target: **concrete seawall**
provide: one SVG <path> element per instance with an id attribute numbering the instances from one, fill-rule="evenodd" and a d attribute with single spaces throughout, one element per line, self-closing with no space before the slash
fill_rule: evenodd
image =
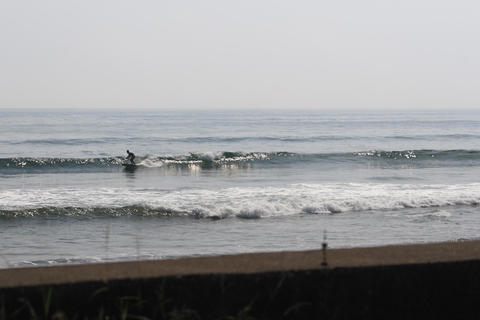
<path id="1" fill-rule="evenodd" d="M 462 319 L 480 318 L 480 259 L 478 255 L 479 242 L 452 243 L 339 250 L 332 250 L 327 253 L 331 263 L 330 268 L 321 268 L 321 251 L 261 254 L 172 260 L 168 263 L 188 265 L 196 270 L 173 269 L 168 272 L 160 268 L 155 277 L 148 274 L 126 277 L 113 277 L 106 279 L 100 272 L 97 279 L 52 283 L 42 278 L 43 283 L 4 286 L 0 291 L 0 319 L 20 319 L 33 313 L 40 319 L 106 318 L 121 319 L 122 315 L 133 318 L 141 316 L 147 319 L 368 319 L 374 318 L 383 319 L 435 319 L 441 318 Z M 413 260 L 392 262 L 383 253 L 388 252 L 392 255 L 403 252 L 403 256 Z M 239 273 L 231 264 L 241 267 L 240 261 L 257 266 Z M 302 264 L 297 260 L 296 268 L 285 268 L 292 258 L 298 259 L 302 256 L 308 257 Z M 4 280 L 6 274 L 20 276 L 23 270 L 2 269 Z M 438 252 L 448 256 L 449 249 L 456 258 L 442 259 L 432 259 Z M 422 257 L 431 256 L 426 262 L 411 258 L 416 254 L 423 251 Z M 342 256 L 351 263 L 334 265 L 334 261 Z M 108 264 L 112 273 L 119 272 L 117 264 Z M 269 260 L 272 265 L 265 266 L 263 258 Z M 309 268 L 309 262 L 314 261 L 317 267 Z M 38 270 L 54 270 L 47 268 L 34 268 L 29 271 Z M 95 269 L 97 265 L 86 266 Z M 125 265 L 133 266 L 132 262 Z"/>

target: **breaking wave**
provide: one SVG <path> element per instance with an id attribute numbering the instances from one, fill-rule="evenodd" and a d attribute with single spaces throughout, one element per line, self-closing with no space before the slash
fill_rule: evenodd
<path id="1" fill-rule="evenodd" d="M 244 219 L 254 219 L 302 214 L 330 214 L 349 213 L 382 210 L 396 210 L 408 208 L 437 208 L 457 206 L 478 206 L 480 202 L 480 183 L 449 185 L 384 184 L 366 183 L 337 183 L 333 184 L 295 184 L 285 187 L 262 187 L 225 188 L 220 190 L 192 189 L 169 191 L 152 189 L 132 190 L 104 188 L 96 189 L 17 189 L 0 192 L 0 217 L 76 216 L 145 216 L 178 217 L 221 219 L 233 217 Z"/>
<path id="2" fill-rule="evenodd" d="M 480 165 L 480 151 L 476 150 L 416 150 L 390 151 L 373 150 L 369 151 L 340 153 L 314 153 L 308 154 L 285 152 L 228 152 L 206 153 L 191 153 L 180 155 L 152 155 L 140 156 L 136 158 L 137 166 L 151 168 L 167 166 L 173 166 L 180 167 L 184 166 L 197 165 L 203 168 L 215 168 L 234 163 L 239 165 L 244 164 L 258 164 L 275 166 L 283 164 L 294 165 L 298 163 L 348 163 L 389 165 L 406 164 L 419 167 L 430 166 L 465 166 Z M 25 157 L 0 159 L 0 173 L 35 172 L 52 172 L 104 170 L 120 169 L 125 161 L 125 157 L 117 156 L 115 157 L 93 158 L 31 158 Z"/>

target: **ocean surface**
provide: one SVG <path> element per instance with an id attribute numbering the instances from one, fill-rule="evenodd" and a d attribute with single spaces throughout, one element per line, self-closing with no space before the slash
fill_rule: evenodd
<path id="1" fill-rule="evenodd" d="M 320 248 L 325 236 L 330 248 L 480 239 L 480 112 L 347 112 L 277 111 L 108 111 L 0 110 L 0 268 L 10 267 L 178 257 Z M 135 153 L 137 166 L 133 169 L 124 167 L 127 148 Z"/>

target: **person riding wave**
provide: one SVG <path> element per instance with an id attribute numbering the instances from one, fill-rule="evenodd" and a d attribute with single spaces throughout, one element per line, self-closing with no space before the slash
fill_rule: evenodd
<path id="1" fill-rule="evenodd" d="M 135 160 L 135 156 L 134 153 L 129 151 L 128 149 L 127 151 L 127 155 L 128 153 L 127 160 L 130 160 L 130 164 L 135 165 L 134 158 Z"/>

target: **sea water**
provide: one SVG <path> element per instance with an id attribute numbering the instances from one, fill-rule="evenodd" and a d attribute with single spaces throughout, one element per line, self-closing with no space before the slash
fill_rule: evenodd
<path id="1" fill-rule="evenodd" d="M 228 254 L 250 252 L 319 249 L 324 238 L 332 248 L 479 239 L 480 232 L 480 112 L 337 112 L 301 111 L 146 111 L 0 110 L 0 267 L 8 267 Z M 137 166 L 133 169 L 124 167 L 127 148 L 135 153 Z"/>

